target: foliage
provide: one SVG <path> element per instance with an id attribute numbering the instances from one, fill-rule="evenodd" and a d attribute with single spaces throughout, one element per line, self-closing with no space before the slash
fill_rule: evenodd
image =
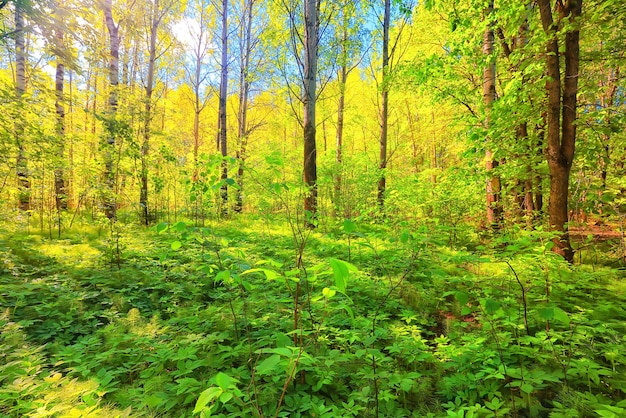
<path id="1" fill-rule="evenodd" d="M 288 225 L 269 218 L 241 218 L 235 223 L 214 223 L 201 229 L 183 222 L 162 224 L 147 232 L 128 226 L 120 231 L 121 261 L 119 267 L 102 258 L 107 251 L 107 231 L 83 226 L 69 231 L 64 241 L 3 229 L 2 280 L 1 411 L 6 416 L 48 416 L 52 414 L 90 414 L 94 416 L 194 415 L 213 416 L 495 416 L 517 415 L 588 416 L 619 416 L 624 412 L 626 360 L 622 352 L 625 319 L 624 288 L 615 269 L 568 265 L 550 252 L 551 234 L 516 230 L 489 246 L 478 246 L 471 252 L 449 244 L 448 231 L 439 226 L 415 228 L 407 224 L 383 227 L 348 220 L 324 233 L 316 232 L 307 239 L 304 269 L 296 268 Z M 301 317 L 294 327 L 294 311 Z"/>

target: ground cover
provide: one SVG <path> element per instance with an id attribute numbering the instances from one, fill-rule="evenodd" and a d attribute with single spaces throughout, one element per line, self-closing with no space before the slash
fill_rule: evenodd
<path id="1" fill-rule="evenodd" d="M 513 230 L 487 245 L 469 232 L 404 224 L 379 226 L 349 220 L 308 232 L 271 218 L 240 217 L 235 220 L 207 222 L 202 228 L 181 221 L 145 229 L 130 225 L 109 227 L 78 223 L 58 239 L 41 232 L 6 224 L 0 228 L 0 416 L 176 416 L 411 417 L 536 417 L 618 417 L 626 415 L 626 297 L 623 271 L 596 258 L 571 266 L 549 252 L 549 233 Z"/>

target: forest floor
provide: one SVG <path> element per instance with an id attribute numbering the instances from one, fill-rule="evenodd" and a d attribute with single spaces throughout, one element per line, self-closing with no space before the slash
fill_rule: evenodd
<path id="1" fill-rule="evenodd" d="M 0 225 L 0 417 L 46 416 L 157 417 L 206 416 L 239 417 L 445 417 L 626 417 L 626 280 L 620 266 L 620 239 L 582 244 L 575 265 L 568 265 L 549 251 L 549 233 L 516 231 L 488 241 L 477 238 L 470 229 L 402 225 L 381 226 L 344 221 L 312 232 L 292 230 L 289 223 L 271 218 L 241 217 L 231 221 L 209 222 L 201 229 L 181 222 L 146 229 L 131 225 L 96 226 L 84 222 L 59 237 L 6 222 Z"/>

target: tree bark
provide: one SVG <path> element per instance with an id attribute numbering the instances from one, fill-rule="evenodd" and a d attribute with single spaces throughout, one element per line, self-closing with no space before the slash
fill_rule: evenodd
<path id="1" fill-rule="evenodd" d="M 17 147 L 16 170 L 18 185 L 18 206 L 21 211 L 30 211 L 30 200 L 31 188 L 29 176 L 27 160 L 24 143 L 24 121 L 22 117 L 17 117 L 15 124 L 15 139 Z M 26 55 L 24 34 L 25 26 L 23 11 L 22 6 L 20 2 L 15 2 L 15 35 L 14 35 L 16 54 L 16 100 L 19 106 L 22 106 L 22 100 L 26 87 L 26 76 L 25 72 L 26 62 Z"/>
<path id="2" fill-rule="evenodd" d="M 244 169 L 248 139 L 247 113 L 248 111 L 248 100 L 250 87 L 249 74 L 250 57 L 251 53 L 252 27 L 252 11 L 255 0 L 247 0 L 244 15 L 244 21 L 242 25 L 241 64 L 239 82 L 239 98 L 238 121 L 238 148 L 236 153 L 236 157 L 238 161 L 237 178 L 238 189 L 237 190 L 234 211 L 240 214 L 243 210 L 243 184 Z"/>
<path id="3" fill-rule="evenodd" d="M 488 22 L 483 38 L 483 45 L 482 52 L 486 57 L 487 63 L 483 72 L 483 102 L 485 106 L 485 117 L 484 126 L 488 131 L 490 123 L 490 113 L 496 98 L 496 64 L 493 54 L 495 37 L 491 17 L 494 6 L 494 1 L 490 0 L 489 4 L 485 12 L 485 18 Z M 497 231 L 502 227 L 503 215 L 501 196 L 501 178 L 492 171 L 497 168 L 499 164 L 498 160 L 494 159 L 493 153 L 487 143 L 486 158 L 486 168 L 488 176 L 486 190 L 487 216 L 487 222 L 492 230 Z M 489 143 L 489 137 L 485 140 Z"/>
<path id="4" fill-rule="evenodd" d="M 306 187 L 304 202 L 304 209 L 306 216 L 305 225 L 310 228 L 315 226 L 313 221 L 317 214 L 317 176 L 316 153 L 316 89 L 318 51 L 319 5 L 317 0 L 305 0 L 304 9 L 305 30 L 304 37 L 304 97 L 303 101 L 304 111 L 303 129 L 304 133 L 304 180 Z"/>
<path id="5" fill-rule="evenodd" d="M 64 177 L 64 168 L 65 130 L 64 86 L 64 74 L 65 68 L 60 58 L 57 55 L 57 61 L 55 79 L 55 97 L 56 125 L 56 129 L 58 144 L 57 152 L 58 159 L 54 173 L 56 207 L 59 212 L 67 209 L 67 192 Z M 58 47 L 62 47 L 64 34 L 60 29 L 56 29 L 56 39 L 58 43 Z"/>
<path id="6" fill-rule="evenodd" d="M 113 169 L 114 163 L 114 154 L 116 151 L 116 116 L 118 105 L 119 65 L 119 26 L 115 24 L 112 15 L 112 0 L 104 0 L 104 12 L 106 24 L 109 34 L 110 51 L 109 62 L 109 81 L 110 87 L 108 104 L 107 127 L 107 131 L 104 160 L 105 164 L 104 175 L 104 179 L 106 187 L 106 194 L 104 198 L 104 208 L 106 217 L 111 220 L 115 220 L 117 216 L 116 211 L 117 211 L 115 178 L 115 174 Z"/>
<path id="7" fill-rule="evenodd" d="M 382 81 L 381 104 L 380 122 L 381 128 L 379 144 L 379 164 L 380 176 L 378 181 L 377 198 L 378 204 L 382 214 L 384 211 L 386 184 L 387 151 L 388 133 L 388 119 L 389 97 L 388 85 L 389 55 L 389 35 L 391 7 L 391 0 L 385 0 L 384 8 L 383 25 L 382 63 Z"/>
<path id="8" fill-rule="evenodd" d="M 567 226 L 568 218 L 568 197 L 570 172 L 574 156 L 576 136 L 576 118 L 579 58 L 579 32 L 575 20 L 581 16 L 582 8 L 582 0 L 568 0 L 563 3 L 558 1 L 559 22 L 554 22 L 550 0 L 538 0 L 543 29 L 549 37 L 546 52 L 547 81 L 546 86 L 548 98 L 547 123 L 547 157 L 550 174 L 549 219 L 552 230 L 560 232 L 560 236 L 554 239 L 553 251 L 563 256 L 567 261 L 572 262 L 574 253 L 571 245 Z M 565 33 L 565 50 L 563 54 L 565 67 L 563 84 L 561 79 L 560 55 L 558 37 L 559 26 L 562 20 L 569 20 L 568 24 L 574 24 L 572 28 Z"/>
<path id="9" fill-rule="evenodd" d="M 226 107 L 228 79 L 228 0 L 222 0 L 222 24 L 221 47 L 221 73 L 219 103 L 219 149 L 223 159 L 221 165 L 221 176 L 222 184 L 221 188 L 222 210 L 222 214 L 226 215 L 228 212 L 228 186 L 226 182 L 228 178 L 228 162 L 226 161 L 227 153 L 227 122 Z"/>
<path id="10" fill-rule="evenodd" d="M 147 226 L 150 220 L 148 202 L 148 163 L 151 135 L 152 107 L 152 98 L 154 87 L 154 81 L 156 62 L 156 45 L 158 30 L 162 16 L 160 8 L 159 0 L 155 0 L 152 6 L 152 13 L 150 19 L 149 58 L 146 84 L 145 89 L 144 125 L 143 128 L 143 142 L 141 148 L 140 199 L 139 203 L 142 223 Z"/>

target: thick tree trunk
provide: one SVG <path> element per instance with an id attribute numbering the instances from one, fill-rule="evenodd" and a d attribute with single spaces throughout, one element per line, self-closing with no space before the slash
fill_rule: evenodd
<path id="1" fill-rule="evenodd" d="M 389 36 L 391 5 L 391 0 L 385 0 L 384 8 L 383 25 L 382 63 L 382 82 L 381 105 L 380 122 L 381 128 L 379 144 L 379 165 L 380 175 L 377 190 L 377 199 L 381 214 L 384 210 L 386 184 L 386 175 L 385 171 L 387 166 L 388 113 L 389 103 L 388 81 L 389 59 Z"/>
<path id="2" fill-rule="evenodd" d="M 306 214 L 306 227 L 315 227 L 313 220 L 317 214 L 317 181 L 316 148 L 316 86 L 318 51 L 318 37 L 319 15 L 317 0 L 305 0 L 305 7 L 304 16 L 305 22 L 304 47 L 304 97 L 303 101 L 304 107 L 304 179 L 306 187 L 304 202 L 304 210 Z"/>
<path id="3" fill-rule="evenodd" d="M 565 49 L 564 54 L 565 70 L 563 86 L 561 80 L 560 54 L 558 39 L 559 23 L 564 20 L 568 20 L 565 24 L 572 24 L 581 14 L 583 0 L 570 0 L 559 4 L 559 22 L 553 20 L 550 0 L 538 0 L 543 28 L 549 37 L 546 53 L 547 79 L 546 86 L 548 97 L 547 128 L 547 157 L 550 174 L 549 221 L 552 229 L 561 232 L 560 237 L 555 239 L 553 250 L 569 261 L 573 262 L 573 253 L 567 228 L 568 216 L 568 197 L 570 172 L 574 157 L 576 134 L 576 118 L 579 58 L 579 31 L 575 26 L 565 33 Z"/>
<path id="4" fill-rule="evenodd" d="M 104 179 L 106 187 L 106 193 L 104 199 L 104 208 L 106 217 L 111 220 L 115 220 L 117 207 L 116 198 L 116 192 L 114 166 L 114 155 L 116 151 L 116 116 L 118 104 L 119 68 L 119 26 L 115 24 L 112 15 L 112 0 L 104 0 L 104 11 L 106 24 L 109 34 L 110 51 L 109 62 L 109 80 L 110 88 L 108 106 L 108 118 L 104 160 L 105 164 L 104 175 Z"/>
<path id="5" fill-rule="evenodd" d="M 20 210 L 25 211 L 30 210 L 30 199 L 31 189 L 24 143 L 24 122 L 22 118 L 18 117 L 15 123 L 15 138 L 17 147 L 16 170 L 18 185 L 18 206 Z M 25 72 L 26 62 L 26 56 L 24 32 L 25 26 L 22 6 L 19 2 L 15 2 L 15 35 L 14 35 L 16 54 L 16 96 L 17 102 L 21 105 L 22 98 L 26 88 L 26 76 Z"/>

